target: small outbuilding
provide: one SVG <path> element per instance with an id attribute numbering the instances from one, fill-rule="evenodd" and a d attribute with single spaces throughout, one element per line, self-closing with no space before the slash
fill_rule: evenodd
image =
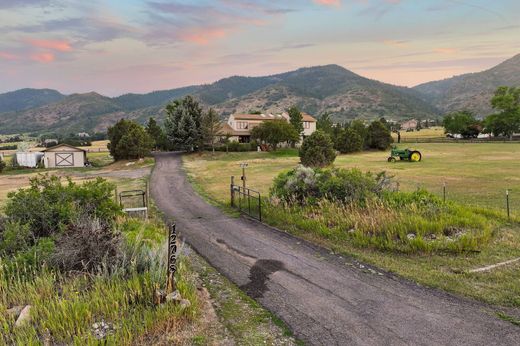
<path id="1" fill-rule="evenodd" d="M 52 147 L 43 150 L 44 155 L 43 160 L 45 168 L 64 168 L 81 167 L 85 167 L 87 160 L 87 155 L 86 151 L 80 148 L 76 147 L 66 144 L 59 144 L 59 145 Z"/>
<path id="2" fill-rule="evenodd" d="M 17 166 L 23 167 L 34 168 L 38 167 L 38 166 L 44 155 L 42 152 L 18 152 L 14 155 L 14 159 Z"/>

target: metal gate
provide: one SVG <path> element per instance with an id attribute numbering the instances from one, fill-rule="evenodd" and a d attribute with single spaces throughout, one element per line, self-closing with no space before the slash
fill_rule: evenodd
<path id="1" fill-rule="evenodd" d="M 261 194 L 258 192 L 248 188 L 244 188 L 243 186 L 234 185 L 233 178 L 230 186 L 231 200 L 231 206 L 236 209 L 245 214 L 262 222 L 262 209 Z"/>

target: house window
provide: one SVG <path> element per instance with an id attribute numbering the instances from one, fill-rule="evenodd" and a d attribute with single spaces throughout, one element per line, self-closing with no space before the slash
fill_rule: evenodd
<path id="1" fill-rule="evenodd" d="M 311 123 L 307 121 L 305 121 L 303 122 L 304 128 L 305 129 L 310 129 L 311 127 Z"/>
<path id="2" fill-rule="evenodd" d="M 237 129 L 240 130 L 248 129 L 248 122 L 246 122 L 238 121 L 237 124 Z"/>

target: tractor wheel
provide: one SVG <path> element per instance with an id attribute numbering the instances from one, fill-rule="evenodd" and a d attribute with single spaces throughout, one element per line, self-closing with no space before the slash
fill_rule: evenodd
<path id="1" fill-rule="evenodd" d="M 396 162 L 396 161 L 395 157 L 389 157 L 388 160 L 388 162 L 392 162 L 392 163 Z"/>
<path id="2" fill-rule="evenodd" d="M 418 151 L 413 151 L 410 155 L 410 161 L 414 162 L 418 162 L 421 161 L 422 157 L 421 153 Z"/>

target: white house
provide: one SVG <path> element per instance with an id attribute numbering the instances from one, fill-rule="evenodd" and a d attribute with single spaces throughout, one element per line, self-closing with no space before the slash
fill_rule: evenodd
<path id="1" fill-rule="evenodd" d="M 226 136 L 232 141 L 237 141 L 241 143 L 248 143 L 251 138 L 251 131 L 253 128 L 266 121 L 270 121 L 278 119 L 283 119 L 287 121 L 290 119 L 288 114 L 284 112 L 284 113 L 275 115 L 271 114 L 234 114 L 230 115 L 227 122 L 222 127 L 220 134 L 222 137 Z M 316 119 L 306 113 L 302 113 L 304 130 L 303 135 L 303 139 L 316 131 Z"/>

